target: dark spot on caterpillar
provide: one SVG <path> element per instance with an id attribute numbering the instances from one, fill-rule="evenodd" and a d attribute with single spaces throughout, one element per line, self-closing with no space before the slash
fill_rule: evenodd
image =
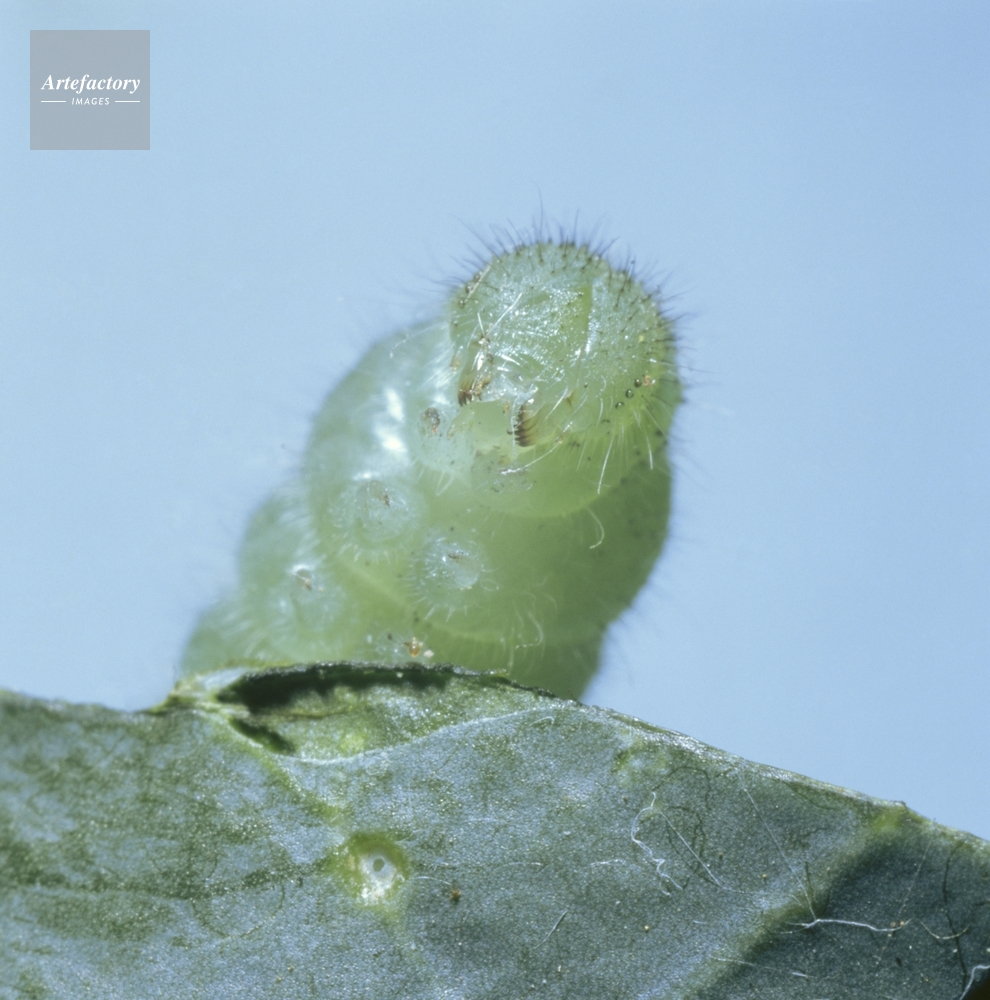
<path id="1" fill-rule="evenodd" d="M 432 650 L 426 648 L 425 643 L 414 637 L 402 644 L 408 649 L 411 656 L 416 657 L 422 656 L 428 660 L 434 655 Z"/>
<path id="2" fill-rule="evenodd" d="M 421 416 L 421 425 L 424 431 L 429 433 L 436 434 L 441 422 L 441 418 L 439 413 L 435 408 L 431 407 L 425 410 Z"/>
<path id="3" fill-rule="evenodd" d="M 462 896 L 461 892 L 458 888 L 454 887 L 450 889 L 449 898 L 452 903 L 458 903 Z"/>
<path id="4" fill-rule="evenodd" d="M 462 382 L 458 390 L 458 402 L 461 406 L 480 398 L 483 390 L 490 382 L 490 377 L 479 375 L 467 383 Z"/>
<path id="5" fill-rule="evenodd" d="M 513 434 L 516 441 L 522 447 L 532 446 L 535 442 L 535 434 L 537 422 L 536 415 L 529 412 L 526 403 L 519 408 L 519 413 L 513 427 Z"/>

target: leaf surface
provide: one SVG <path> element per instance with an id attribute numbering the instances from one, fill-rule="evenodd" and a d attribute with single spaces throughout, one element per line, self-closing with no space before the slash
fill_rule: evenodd
<path id="1" fill-rule="evenodd" d="M 986 997 L 990 955 L 990 844 L 922 819 L 907 809 L 746 761 L 629 718 L 453 668 L 391 668 L 337 665 L 247 674 L 183 686 L 158 710 L 133 714 L 0 694 L 0 997 L 487 998 L 766 998 L 931 1000 Z"/>

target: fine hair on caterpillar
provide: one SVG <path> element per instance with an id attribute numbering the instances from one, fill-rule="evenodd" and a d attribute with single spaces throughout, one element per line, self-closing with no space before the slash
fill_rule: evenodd
<path id="1" fill-rule="evenodd" d="M 565 694 L 579 694 L 596 668 L 604 629 L 632 600 L 663 546 L 669 510 L 670 475 L 665 443 L 681 392 L 672 326 L 658 300 L 625 268 L 612 265 L 604 253 L 568 239 L 536 239 L 499 247 L 451 292 L 440 314 L 375 344 L 327 399 L 316 418 L 299 473 L 254 514 L 243 543 L 237 588 L 204 615 L 190 640 L 183 664 L 184 673 L 332 660 L 451 663 L 500 673 Z"/>

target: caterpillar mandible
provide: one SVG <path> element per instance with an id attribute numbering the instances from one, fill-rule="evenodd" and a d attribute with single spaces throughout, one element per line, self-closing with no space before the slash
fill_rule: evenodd
<path id="1" fill-rule="evenodd" d="M 670 474 L 665 442 L 681 394 L 672 324 L 640 282 L 586 245 L 538 240 L 497 254 L 452 294 L 438 319 L 396 334 L 373 347 L 326 400 L 315 421 L 300 472 L 256 512 L 242 544 L 237 589 L 203 615 L 188 644 L 181 671 L 190 674 L 232 666 L 264 667 L 328 660 L 455 663 L 573 696 L 580 693 L 596 668 L 605 626 L 631 602 L 661 550 L 669 512 Z"/>

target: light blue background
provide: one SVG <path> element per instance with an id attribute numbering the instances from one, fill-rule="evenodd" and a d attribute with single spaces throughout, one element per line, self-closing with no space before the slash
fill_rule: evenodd
<path id="1" fill-rule="evenodd" d="M 433 304 L 491 224 L 525 226 L 540 214 L 610 238 L 662 281 L 680 320 L 688 398 L 676 425 L 676 502 L 667 551 L 647 589 L 609 637 L 604 668 L 586 697 L 758 760 L 908 803 L 921 812 L 990 838 L 990 741 L 987 736 L 990 621 L 988 265 L 990 261 L 990 6 L 984 3 L 830 2 L 353 5 L 289 3 L 259 4 L 5 4 L 0 55 L 0 562 L 0 685 L 40 695 L 139 708 L 164 697 L 193 617 L 232 579 L 236 546 L 250 510 L 294 468 L 318 402 L 370 343 Z M 154 99 L 151 152 L 29 152 L 27 84 L 29 28 L 151 28 Z"/>

